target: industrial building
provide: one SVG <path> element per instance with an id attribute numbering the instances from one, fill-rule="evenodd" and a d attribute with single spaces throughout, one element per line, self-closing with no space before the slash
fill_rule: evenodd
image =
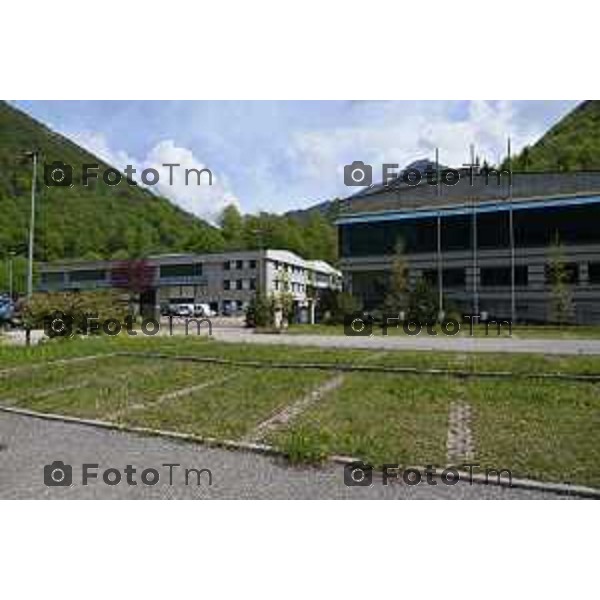
<path id="1" fill-rule="evenodd" d="M 268 295 L 285 291 L 292 295 L 297 318 L 310 321 L 319 295 L 324 289 L 341 289 L 341 273 L 324 261 L 308 261 L 289 251 L 267 249 L 259 250 L 206 254 L 176 254 L 151 256 L 144 260 L 145 269 L 149 270 L 145 277 L 149 281 L 140 297 L 141 311 L 147 314 L 159 312 L 161 305 L 181 302 L 208 304 L 212 310 L 219 314 L 234 314 L 242 312 L 258 290 Z M 68 261 L 59 263 L 48 263 L 40 265 L 40 283 L 37 290 L 43 291 L 107 289 L 119 286 L 115 279 L 115 272 L 122 269 L 123 261 Z"/>
<path id="2" fill-rule="evenodd" d="M 600 323 L 600 172 L 566 172 L 561 173 L 512 173 L 512 186 L 508 176 L 486 178 L 479 174 L 471 180 L 465 175 L 454 186 L 421 184 L 414 187 L 398 179 L 391 184 L 369 187 L 346 199 L 338 221 L 340 267 L 343 273 L 345 288 L 361 299 L 366 309 L 374 309 L 382 305 L 396 247 L 400 241 L 409 269 L 410 284 L 423 276 L 443 295 L 444 299 L 464 312 L 487 313 L 496 317 L 511 318 L 524 322 L 550 322 L 551 280 L 549 266 L 551 247 L 559 239 L 574 309 L 572 319 L 576 323 Z"/>

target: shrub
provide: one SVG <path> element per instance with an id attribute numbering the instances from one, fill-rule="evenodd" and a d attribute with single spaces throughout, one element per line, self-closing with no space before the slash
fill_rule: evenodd
<path id="1" fill-rule="evenodd" d="M 104 290 L 100 291 L 35 293 L 25 304 L 23 310 L 23 317 L 26 328 L 39 328 L 43 327 L 47 318 L 56 313 L 61 313 L 73 321 L 73 333 L 84 333 L 86 316 L 97 318 L 99 324 L 108 319 L 116 319 L 122 323 L 127 315 L 127 304 L 123 302 L 120 295 L 112 290 Z"/>

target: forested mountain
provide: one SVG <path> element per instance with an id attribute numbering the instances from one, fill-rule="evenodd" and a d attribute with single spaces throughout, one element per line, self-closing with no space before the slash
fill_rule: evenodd
<path id="1" fill-rule="evenodd" d="M 35 259 L 40 260 L 95 257 L 103 258 L 149 252 L 195 250 L 200 252 L 223 248 L 223 239 L 218 229 L 180 209 L 167 200 L 159 197 L 139 186 L 129 186 L 124 181 L 116 187 L 107 186 L 100 178 L 86 187 L 80 185 L 81 165 L 85 163 L 99 163 L 101 170 L 109 166 L 96 157 L 5 102 L 0 102 L 0 257 L 10 251 L 25 255 L 30 211 L 31 161 L 23 158 L 23 152 L 35 149 L 41 151 L 41 163 L 60 161 L 73 165 L 73 187 L 47 187 L 44 183 L 43 164 L 38 168 Z"/>
<path id="2" fill-rule="evenodd" d="M 600 100 L 589 100 L 582 103 L 556 124 L 533 145 L 525 148 L 513 161 L 513 171 L 562 171 L 585 170 L 600 170 Z"/>

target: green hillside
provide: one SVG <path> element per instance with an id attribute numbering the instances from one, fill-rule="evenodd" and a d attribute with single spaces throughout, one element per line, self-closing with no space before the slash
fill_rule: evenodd
<path id="1" fill-rule="evenodd" d="M 517 171 L 559 171 L 582 170 L 600 170 L 600 101 L 590 100 L 579 105 L 570 113 L 555 125 L 538 141 L 532 147 L 526 147 L 513 162 L 513 169 Z"/>
<path id="2" fill-rule="evenodd" d="M 38 149 L 42 152 L 41 163 L 57 160 L 73 165 L 73 187 L 45 187 L 42 164 L 38 171 L 37 184 L 38 196 L 35 255 L 37 260 L 52 260 L 68 258 L 107 258 L 151 252 L 168 252 L 192 250 L 200 252 L 218 250 L 223 247 L 223 239 L 218 229 L 178 208 L 165 199 L 156 196 L 143 188 L 130 186 L 124 181 L 114 187 L 107 186 L 101 179 L 88 187 L 79 185 L 82 163 L 99 163 L 102 168 L 108 165 L 75 144 L 5 102 L 0 102 L 0 260 L 10 252 L 25 256 L 30 212 L 31 161 L 23 160 L 22 155 L 25 150 Z"/>

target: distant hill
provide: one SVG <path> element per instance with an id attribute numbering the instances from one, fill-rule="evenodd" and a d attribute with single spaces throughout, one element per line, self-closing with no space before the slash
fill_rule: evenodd
<path id="1" fill-rule="evenodd" d="M 336 220 L 341 209 L 339 199 L 333 199 L 335 200 L 325 201 L 302 210 L 288 211 L 285 216 L 304 222 L 312 216 L 317 215 L 324 217 L 331 223 Z M 398 174 L 398 179 L 400 179 L 404 171 L 410 169 L 418 169 L 421 173 L 425 173 L 429 170 L 435 170 L 437 164 L 432 160 L 427 158 L 423 158 L 414 161 L 404 167 Z M 348 187 L 348 196 L 362 189 L 357 187 L 353 188 Z M 440 164 L 438 169 L 443 170 L 449 168 Z"/>
<path id="2" fill-rule="evenodd" d="M 73 165 L 74 187 L 45 187 L 42 163 L 38 171 L 35 257 L 38 261 L 74 258 L 100 258 L 123 257 L 147 253 L 189 251 L 206 252 L 222 250 L 224 242 L 219 229 L 180 209 L 164 198 L 159 197 L 139 186 L 129 186 L 124 180 L 116 187 L 107 186 L 100 179 L 88 187 L 78 186 L 82 163 L 99 163 L 102 169 L 108 166 L 102 161 L 66 138 L 56 133 L 23 112 L 0 100 L 0 259 L 12 251 L 24 257 L 26 251 L 30 210 L 31 163 L 20 159 L 24 151 L 38 149 L 42 152 L 41 163 L 57 160 Z"/>
<path id="3" fill-rule="evenodd" d="M 563 171 L 586 170 L 600 170 L 600 100 L 590 100 L 582 103 L 552 127 L 533 146 L 524 148 L 520 154 L 513 160 L 513 170 L 518 171 Z"/>

